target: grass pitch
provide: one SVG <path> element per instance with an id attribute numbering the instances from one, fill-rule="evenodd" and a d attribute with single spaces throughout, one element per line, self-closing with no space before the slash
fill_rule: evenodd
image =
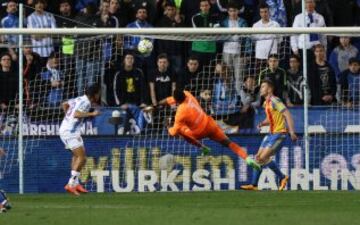
<path id="1" fill-rule="evenodd" d="M 91 193 L 80 197 L 76 197 L 65 194 L 10 195 L 13 208 L 10 212 L 0 215 L 0 225 L 10 225 L 96 225 L 143 225 L 225 225 L 229 224 L 254 225 L 293 225 L 297 224 L 312 225 L 353 225 L 360 224 L 360 192 L 251 192 L 235 191 L 233 192 L 203 192 L 181 193 L 119 193 L 103 194 Z"/>

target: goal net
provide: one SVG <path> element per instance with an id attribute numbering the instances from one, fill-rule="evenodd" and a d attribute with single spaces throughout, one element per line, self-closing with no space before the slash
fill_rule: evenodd
<path id="1" fill-rule="evenodd" d="M 256 124 L 266 116 L 261 107 L 262 101 L 259 95 L 259 82 L 267 77 L 276 80 L 280 98 L 291 105 L 290 109 L 294 116 L 297 132 L 302 136 L 304 124 L 302 105 L 304 100 L 303 81 L 301 77 L 291 77 L 288 72 L 292 60 L 300 60 L 291 56 L 291 37 L 296 34 L 279 35 L 269 34 L 234 35 L 224 34 L 198 34 L 154 35 L 142 34 L 110 35 L 100 34 L 48 35 L 40 38 L 51 38 L 52 53 L 45 61 L 36 62 L 35 48 L 49 48 L 49 45 L 34 46 L 31 39 L 39 37 L 24 34 L 24 116 L 21 122 L 18 118 L 19 95 L 11 101 L 2 113 L 2 146 L 6 151 L 6 156 L 0 159 L 1 178 L 6 179 L 18 172 L 18 147 L 19 123 L 23 123 L 25 170 L 25 191 L 45 192 L 61 190 L 69 175 L 70 154 L 64 153 L 64 147 L 57 135 L 60 123 L 64 115 L 60 106 L 61 102 L 84 94 L 84 88 L 91 84 L 100 84 L 102 88 L 102 100 L 98 106 L 104 112 L 97 124 L 116 123 L 115 136 L 88 136 L 101 134 L 90 120 L 86 121 L 82 131 L 88 158 L 80 178 L 86 188 L 94 192 L 113 191 L 121 192 L 136 191 L 178 191 L 231 190 L 238 189 L 240 184 L 249 183 L 252 172 L 241 159 L 229 149 L 206 139 L 202 141 L 211 148 L 211 153 L 205 156 L 182 138 L 169 136 L 167 129 L 168 124 L 173 124 L 176 108 L 165 106 L 150 107 L 164 96 L 170 96 L 174 87 L 183 87 L 197 98 L 204 111 L 211 115 L 230 138 L 240 145 L 245 147 L 250 155 L 255 155 L 263 137 L 256 128 Z M 310 143 L 310 171 L 305 170 L 305 152 L 303 139 L 296 143 L 286 140 L 284 146 L 274 158 L 284 172 L 292 177 L 288 189 L 338 189 L 347 185 L 358 188 L 357 172 L 358 158 L 354 149 L 358 146 L 358 104 L 344 106 L 342 95 L 350 91 L 340 89 L 342 94 L 335 96 L 337 102 L 327 106 L 311 106 L 309 111 L 311 132 Z M 168 65 L 160 63 L 162 52 L 157 51 L 162 42 L 175 43 L 183 48 L 179 55 L 167 54 Z M 137 87 L 134 79 L 123 79 L 128 52 L 134 59 L 134 65 L 143 80 Z M 276 190 L 278 186 L 277 177 L 269 170 L 265 169 L 259 181 L 259 188 Z M 143 99 L 139 102 L 123 98 L 115 83 L 131 92 L 139 92 Z M 154 47 L 150 54 L 140 54 L 136 44 L 143 39 L 149 39 Z M 190 51 L 197 43 L 212 46 L 213 53 Z M 13 188 L 19 184 L 16 176 L 6 184 Z M 35 62 L 41 64 L 40 71 L 31 67 Z M 53 187 L 48 187 L 46 179 L 51 179 Z M 302 62 L 297 62 L 300 75 Z M 46 174 L 40 178 L 39 170 Z M 192 63 L 199 63 L 195 70 Z M 357 92 L 351 92 L 351 96 L 357 96 Z M 288 77 L 280 77 L 283 72 Z M 7 44 L 16 50 L 16 46 Z"/>

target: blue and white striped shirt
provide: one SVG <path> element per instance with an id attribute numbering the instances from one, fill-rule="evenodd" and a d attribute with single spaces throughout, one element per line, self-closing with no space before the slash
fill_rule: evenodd
<path id="1" fill-rule="evenodd" d="M 28 16 L 27 21 L 27 27 L 30 28 L 56 28 L 56 22 L 54 17 L 52 14 L 45 12 L 43 14 L 39 14 L 36 12 L 34 12 Z M 37 53 L 42 57 L 47 57 L 54 51 L 52 38 L 50 37 L 43 37 L 39 39 L 32 38 L 33 51 Z"/>

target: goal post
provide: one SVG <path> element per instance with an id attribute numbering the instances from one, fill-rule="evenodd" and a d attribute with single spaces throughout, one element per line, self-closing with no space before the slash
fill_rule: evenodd
<path id="1" fill-rule="evenodd" d="M 292 35 L 309 34 L 322 34 L 328 36 L 360 36 L 360 31 L 355 27 L 335 27 L 317 28 L 312 27 L 308 28 L 270 28 L 266 29 L 248 28 L 163 28 L 145 29 L 111 28 L 74 28 L 52 29 L 30 29 L 26 28 L 14 29 L 0 29 L 0 35 L 18 35 L 23 36 L 25 40 L 32 35 L 48 35 L 53 37 L 60 46 L 61 37 L 72 35 L 84 40 L 85 45 L 78 46 L 75 57 L 80 56 L 81 63 L 101 61 L 104 53 L 95 47 L 105 47 L 106 38 L 110 37 L 112 51 L 123 51 L 122 45 L 116 45 L 117 40 L 111 38 L 115 35 L 124 36 L 141 36 L 159 40 L 176 40 L 189 42 L 194 41 L 217 41 L 222 42 L 231 41 L 234 36 L 240 36 L 239 40 L 250 38 L 255 35 L 274 35 L 278 38 L 284 38 L 285 47 L 278 49 L 279 57 L 288 57 L 291 53 L 288 37 Z M 59 123 L 61 119 L 61 111 L 58 107 L 54 111 L 44 106 L 41 110 L 33 111 L 24 108 L 23 104 L 26 100 L 21 101 L 23 94 L 19 91 L 20 110 L 13 108 L 8 110 L 9 115 L 20 114 L 24 111 L 25 119 L 19 119 L 16 135 L 19 135 L 19 142 L 13 145 L 20 147 L 17 157 L 19 165 L 19 190 L 23 193 L 23 183 L 21 179 L 24 168 L 22 157 L 31 153 L 31 149 L 22 151 L 20 149 L 35 146 L 37 141 L 47 136 L 40 134 L 23 139 L 23 120 L 34 118 L 39 122 L 49 121 Z M 152 125 L 144 134 L 136 135 L 127 143 L 127 147 L 136 148 L 144 148 L 149 142 L 152 147 L 164 146 L 164 150 L 160 151 L 160 155 L 172 154 L 176 151 L 183 156 L 190 155 L 194 157 L 194 148 L 181 141 L 172 139 L 164 132 L 159 133 Z M 310 155 L 310 148 L 320 147 L 324 137 L 316 131 L 311 135 L 314 141 L 310 143 L 306 118 L 304 118 L 304 145 L 305 149 L 304 162 L 306 166 L 307 173 L 311 173 L 309 165 L 311 160 L 321 159 L 321 155 Z M 42 104 L 51 88 L 38 77 L 33 82 L 37 91 L 32 97 L 36 100 L 35 104 Z M 87 66 L 79 63 L 75 65 L 68 65 L 59 55 L 59 66 L 65 68 L 69 74 L 79 70 L 85 70 Z M 187 86 L 188 89 L 197 91 L 204 87 L 209 86 L 212 81 L 208 80 L 195 80 Z M 212 60 L 211 64 L 200 70 L 204 74 L 215 71 L 217 66 L 223 62 L 223 55 Z M 332 110 L 337 111 L 343 115 L 350 115 L 342 111 L 343 106 L 335 105 L 319 121 L 325 124 L 327 119 L 333 117 Z M 228 113 L 233 110 L 228 106 L 220 108 L 209 107 L 209 113 L 223 122 L 224 117 L 216 112 L 222 109 Z M 95 63 L 91 65 L 91 72 L 98 71 L 94 79 L 101 79 L 104 74 L 101 68 L 107 67 L 106 63 L 98 65 Z M 144 164 L 156 167 L 155 163 L 149 161 L 143 162 L 141 156 L 141 151 L 135 160 L 138 172 Z M 78 86 L 72 82 L 67 90 L 67 96 L 77 96 L 80 92 L 74 91 Z M 236 79 L 223 81 L 232 91 L 236 91 L 233 85 Z M 166 109 L 159 117 L 163 118 L 168 117 L 173 113 L 173 109 Z M 255 62 L 252 58 L 247 61 L 240 61 L 240 67 L 247 63 L 256 68 Z M 23 74 L 24 62 L 19 58 L 19 74 Z M 214 104 L 214 102 L 208 102 L 200 97 L 200 103 L 206 107 L 206 104 Z M 353 124 L 347 125 L 356 125 L 357 121 L 356 114 L 351 114 Z M 19 41 L 19 54 L 26 45 Z M 94 191 L 96 183 L 91 183 L 89 188 Z M 3 140 L 8 142 L 12 141 L 8 136 L 4 136 Z M 16 163 L 14 159 L 2 165 L 9 166 L 9 163 Z M 309 105 L 304 103 L 305 116 Z M 124 173 L 119 175 L 123 179 L 127 176 L 124 169 Z M 350 140 L 355 140 L 356 136 L 346 136 Z M 20 91 L 23 82 L 19 79 Z M 236 68 L 229 69 L 233 74 Z M 329 145 L 333 144 L 330 140 L 326 140 Z M 143 141 L 153 138 L 155 139 L 148 142 Z M 176 160 L 185 160 L 179 156 Z M 210 90 L 216 90 L 212 85 Z M 354 141 L 352 146 L 358 146 Z M 4 171 L 9 168 L 0 168 Z M 305 64 L 304 71 L 308 68 Z M 347 134 L 353 133 L 348 130 Z M 254 48 L 254 41 L 251 46 Z M 98 42 L 92 44 L 94 40 Z M 13 102 L 14 107 L 17 102 Z M 337 124 L 332 126 L 341 126 Z"/>

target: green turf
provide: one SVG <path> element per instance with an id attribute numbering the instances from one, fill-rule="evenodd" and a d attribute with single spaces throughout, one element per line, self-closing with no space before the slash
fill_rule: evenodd
<path id="1" fill-rule="evenodd" d="M 88 225 L 92 224 L 107 225 L 115 224 L 120 225 L 170 225 L 174 224 L 189 225 L 195 224 L 204 225 L 248 224 L 265 225 L 293 225 L 297 224 L 312 225 L 353 225 L 360 224 L 360 192 L 246 192 L 238 191 L 233 192 L 153 193 L 133 193 L 91 194 L 75 197 L 64 194 L 15 195 L 10 195 L 14 208 L 8 213 L 0 215 L 0 225 L 24 225 L 28 224 L 37 225 L 50 225 L 54 224 L 75 225 Z"/>

